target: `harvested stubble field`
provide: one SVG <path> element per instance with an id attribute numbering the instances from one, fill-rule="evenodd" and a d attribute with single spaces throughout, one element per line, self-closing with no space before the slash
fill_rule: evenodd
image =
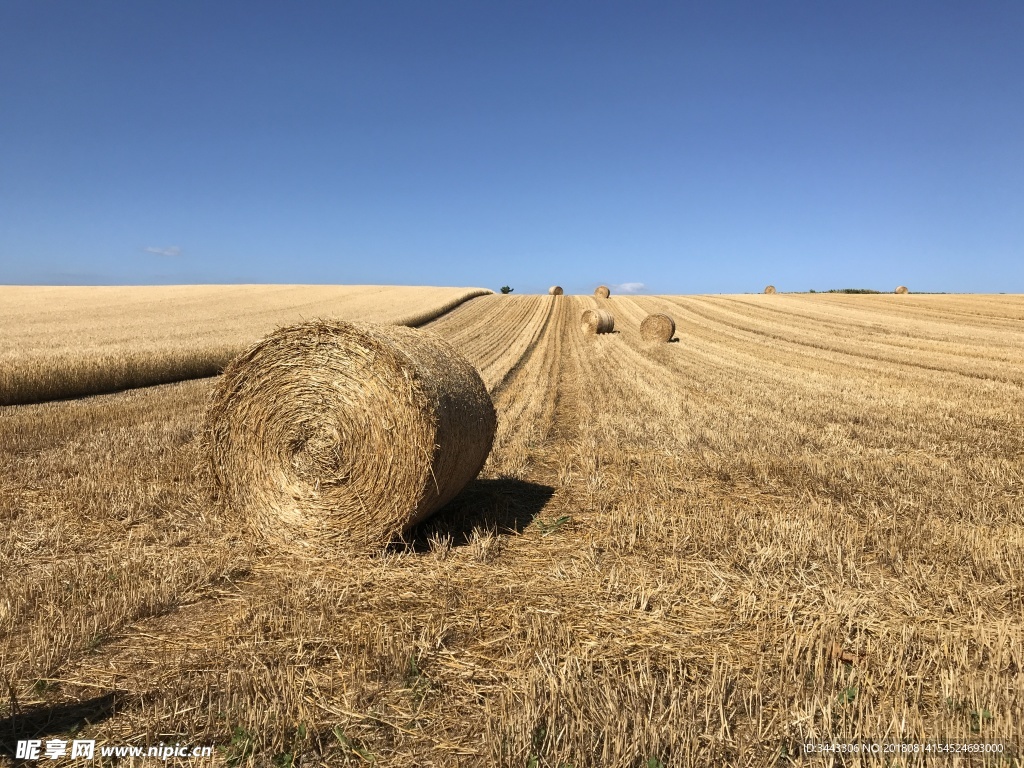
<path id="1" fill-rule="evenodd" d="M 885 765 L 885 758 L 802 756 L 804 742 L 1001 741 L 1021 755 L 1024 710 L 1024 296 L 755 296 L 607 298 L 619 333 L 586 338 L 579 331 L 580 312 L 599 303 L 594 297 L 488 296 L 472 299 L 425 326 L 452 342 L 480 368 L 500 419 L 493 452 L 478 481 L 410 536 L 409 546 L 325 565 L 258 549 L 216 511 L 196 436 L 214 380 L 197 380 L 84 399 L 0 409 L 0 519 L 7 520 L 0 549 L 0 667 L 6 695 L 0 707 L 0 747 L 8 748 L 15 733 L 61 733 L 88 718 L 78 734 L 107 744 L 218 743 L 217 765 L 550 766 Z M 642 344 L 638 324 L 657 311 L 676 319 L 678 344 Z M 1020 765 L 1020 758 L 902 756 L 890 765 Z"/>

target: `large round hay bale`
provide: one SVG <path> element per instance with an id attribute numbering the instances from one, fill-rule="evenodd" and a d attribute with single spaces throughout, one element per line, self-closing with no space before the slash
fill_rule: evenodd
<path id="1" fill-rule="evenodd" d="M 775 286 L 773 285 L 768 285 L 764 290 L 764 294 L 774 294 L 777 292 Z"/>
<path id="2" fill-rule="evenodd" d="M 905 286 L 900 285 L 895 290 L 896 295 L 897 294 L 905 294 L 909 293 L 908 288 Z"/>
<path id="3" fill-rule="evenodd" d="M 598 287 L 595 291 L 595 295 L 599 298 L 610 298 L 610 289 L 606 286 L 603 285 Z"/>
<path id="4" fill-rule="evenodd" d="M 563 290 L 561 286 L 554 285 L 549 288 L 549 295 L 563 295 Z"/>
<path id="5" fill-rule="evenodd" d="M 669 342 L 673 338 L 676 328 L 674 320 L 670 316 L 660 313 L 647 316 L 642 322 L 640 328 L 641 337 L 646 341 L 659 342 Z"/>
<path id="6" fill-rule="evenodd" d="M 223 503 L 244 517 L 251 528 L 271 541 L 297 543 L 316 551 L 382 545 L 443 506 L 480 472 L 491 448 L 496 425 L 493 403 L 476 369 L 446 342 L 430 333 L 400 326 L 377 326 L 318 320 L 282 328 L 251 346 L 228 365 L 214 393 L 206 426 L 213 470 Z"/>
<path id="7" fill-rule="evenodd" d="M 601 309 L 589 309 L 582 312 L 581 323 L 581 327 L 584 333 L 590 335 L 596 334 L 611 333 L 614 329 L 614 316 L 608 311 Z"/>

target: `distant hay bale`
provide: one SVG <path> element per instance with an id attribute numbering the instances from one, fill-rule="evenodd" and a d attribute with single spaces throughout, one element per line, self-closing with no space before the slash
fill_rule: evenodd
<path id="1" fill-rule="evenodd" d="M 317 552 L 384 544 L 450 501 L 481 469 L 491 448 L 497 420 L 492 402 L 478 371 L 446 342 L 430 333 L 400 326 L 368 325 L 316 320 L 280 329 L 250 347 L 228 365 L 215 391 L 207 417 L 206 434 L 214 476 L 225 506 L 244 515 L 250 528 L 275 543 L 297 542 Z"/>
<path id="2" fill-rule="evenodd" d="M 588 335 L 610 333 L 614 330 L 614 316 L 608 311 L 601 309 L 589 309 L 582 312 L 581 323 L 581 327 L 584 333 Z"/>
<path id="3" fill-rule="evenodd" d="M 602 298 L 610 298 L 610 291 L 608 287 L 603 285 L 598 287 L 595 291 L 595 296 Z"/>
<path id="4" fill-rule="evenodd" d="M 563 295 L 563 290 L 561 286 L 554 285 L 549 288 L 549 295 Z"/>
<path id="5" fill-rule="evenodd" d="M 650 315 L 643 320 L 640 327 L 641 336 L 645 341 L 660 342 L 669 342 L 673 338 L 676 328 L 674 320 L 666 314 L 659 313 Z"/>
<path id="6" fill-rule="evenodd" d="M 896 295 L 897 294 L 905 294 L 909 293 L 908 287 L 900 285 L 895 290 Z"/>
<path id="7" fill-rule="evenodd" d="M 774 285 L 768 285 L 764 290 L 764 294 L 775 294 L 777 293 L 776 289 Z"/>

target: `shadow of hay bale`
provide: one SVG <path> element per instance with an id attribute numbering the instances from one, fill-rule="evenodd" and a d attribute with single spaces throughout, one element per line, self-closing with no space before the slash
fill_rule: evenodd
<path id="1" fill-rule="evenodd" d="M 509 478 L 474 480 L 454 499 L 431 517 L 410 529 L 402 540 L 390 544 L 391 551 L 410 549 L 415 552 L 429 552 L 431 537 L 450 537 L 453 548 L 468 544 L 475 529 L 494 531 L 500 535 L 518 534 L 524 530 L 544 508 L 556 490 L 551 486 Z"/>
<path id="2" fill-rule="evenodd" d="M 0 754 L 13 758 L 16 741 L 69 733 L 74 729 L 103 721 L 113 716 L 118 705 L 123 703 L 123 694 L 111 692 L 85 700 L 65 703 L 36 705 L 22 709 L 18 707 L 6 718 L 0 721 Z"/>

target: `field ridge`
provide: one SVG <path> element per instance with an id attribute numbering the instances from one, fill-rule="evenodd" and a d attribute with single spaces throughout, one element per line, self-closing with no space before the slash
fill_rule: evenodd
<path id="1" fill-rule="evenodd" d="M 419 327 L 429 323 L 471 300 L 494 292 L 487 289 L 386 286 L 222 286 L 169 286 L 111 290 L 0 287 L 0 406 L 35 403 L 108 393 L 218 375 L 227 363 L 254 341 L 281 325 L 315 317 L 336 317 Z M 304 289 L 317 298 L 297 302 Z"/>

